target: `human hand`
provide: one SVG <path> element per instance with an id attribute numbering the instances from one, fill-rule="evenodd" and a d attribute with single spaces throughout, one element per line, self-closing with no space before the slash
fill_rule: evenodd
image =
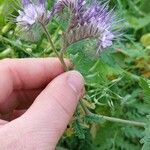
<path id="1" fill-rule="evenodd" d="M 84 83 L 82 76 L 78 72 L 74 71 L 63 73 L 63 69 L 58 59 L 54 58 L 50 59 L 19 59 L 13 60 L 9 59 L 0 61 L 0 114 L 1 112 L 0 121 L 0 150 L 51 150 L 55 149 L 56 144 L 62 135 L 74 112 L 79 99 L 83 95 Z M 65 62 L 69 65 L 68 61 Z"/>

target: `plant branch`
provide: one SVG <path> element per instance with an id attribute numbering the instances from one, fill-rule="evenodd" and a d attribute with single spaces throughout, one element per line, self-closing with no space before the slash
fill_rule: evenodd
<path id="1" fill-rule="evenodd" d="M 146 123 L 134 121 L 122 119 L 118 118 L 105 116 L 103 115 L 99 115 L 92 113 L 88 110 L 88 112 L 87 116 L 92 116 L 97 117 L 97 118 L 106 120 L 106 121 L 119 123 L 131 125 L 139 127 L 145 127 L 146 125 Z"/>
<path id="2" fill-rule="evenodd" d="M 96 120 L 102 119 L 106 120 L 106 121 L 119 123 L 131 125 L 141 127 L 145 127 L 146 125 L 146 123 L 142 122 L 140 122 L 128 120 L 118 118 L 106 116 L 105 115 L 95 114 L 89 111 L 89 110 L 83 103 L 83 101 L 80 101 L 80 106 L 81 104 L 82 108 L 86 114 L 86 115 L 90 117 L 90 116 L 96 118 L 98 119 Z"/>
<path id="3" fill-rule="evenodd" d="M 68 71 L 68 69 L 67 65 L 66 65 L 64 60 L 63 57 L 60 56 L 55 47 L 52 40 L 51 36 L 48 31 L 44 24 L 41 23 L 42 26 L 44 31 L 51 46 L 53 51 L 59 59 L 63 66 L 65 71 Z"/>

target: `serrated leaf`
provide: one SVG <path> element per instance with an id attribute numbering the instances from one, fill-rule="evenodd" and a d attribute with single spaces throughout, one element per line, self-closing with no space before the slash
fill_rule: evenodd
<path id="1" fill-rule="evenodd" d="M 149 84 L 150 81 L 142 78 L 140 79 L 140 83 L 139 83 L 141 87 L 142 87 L 144 91 L 144 95 L 145 99 L 149 104 L 150 102 L 150 82 Z"/>
<path id="2" fill-rule="evenodd" d="M 85 120 L 88 122 L 92 122 L 91 123 L 93 122 L 102 124 L 105 123 L 105 119 L 103 119 L 103 118 L 98 116 L 98 115 L 91 114 L 91 115 L 86 116 Z"/>
<path id="3" fill-rule="evenodd" d="M 75 120 L 73 124 L 73 128 L 75 131 L 76 136 L 80 139 L 85 139 L 85 135 L 84 130 L 80 124 L 78 120 Z"/>

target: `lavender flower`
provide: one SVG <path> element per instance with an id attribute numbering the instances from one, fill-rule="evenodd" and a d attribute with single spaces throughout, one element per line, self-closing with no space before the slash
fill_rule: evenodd
<path id="1" fill-rule="evenodd" d="M 84 39 L 91 38 L 97 39 L 97 52 L 99 52 L 113 44 L 113 40 L 117 37 L 117 32 L 116 28 L 115 28 L 119 21 L 117 19 L 116 15 L 115 15 L 113 10 L 109 11 L 108 4 L 106 3 L 103 4 L 96 1 L 94 1 L 91 5 L 87 5 L 84 0 L 58 0 L 54 7 L 54 14 L 56 14 L 61 11 L 66 7 L 67 7 L 71 10 L 72 14 L 70 23 L 68 29 L 66 33 L 64 33 L 64 42 L 65 48 L 74 43 Z"/>
<path id="2" fill-rule="evenodd" d="M 82 6 L 86 3 L 85 0 L 57 0 L 57 2 L 54 7 L 53 9 L 53 13 L 54 15 L 58 13 L 59 12 L 60 12 L 66 7 L 68 7 L 75 15 L 75 13 L 79 13 L 82 8 Z"/>
<path id="3" fill-rule="evenodd" d="M 28 30 L 32 29 L 33 26 L 38 23 L 42 23 L 44 25 L 48 24 L 48 23 L 50 19 L 51 14 L 50 11 L 47 11 L 45 5 L 45 0 L 38 0 L 36 4 L 35 2 L 28 0 L 22 0 L 23 10 L 19 10 L 18 13 L 19 11 L 19 15 L 16 19 L 17 23 L 17 25 L 20 27 L 24 30 Z"/>

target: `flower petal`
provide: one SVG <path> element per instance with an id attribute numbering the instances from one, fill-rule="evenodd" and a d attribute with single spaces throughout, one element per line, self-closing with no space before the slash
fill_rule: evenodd
<path id="1" fill-rule="evenodd" d="M 29 0 L 22 0 L 23 7 L 24 7 L 30 4 L 32 2 Z"/>

